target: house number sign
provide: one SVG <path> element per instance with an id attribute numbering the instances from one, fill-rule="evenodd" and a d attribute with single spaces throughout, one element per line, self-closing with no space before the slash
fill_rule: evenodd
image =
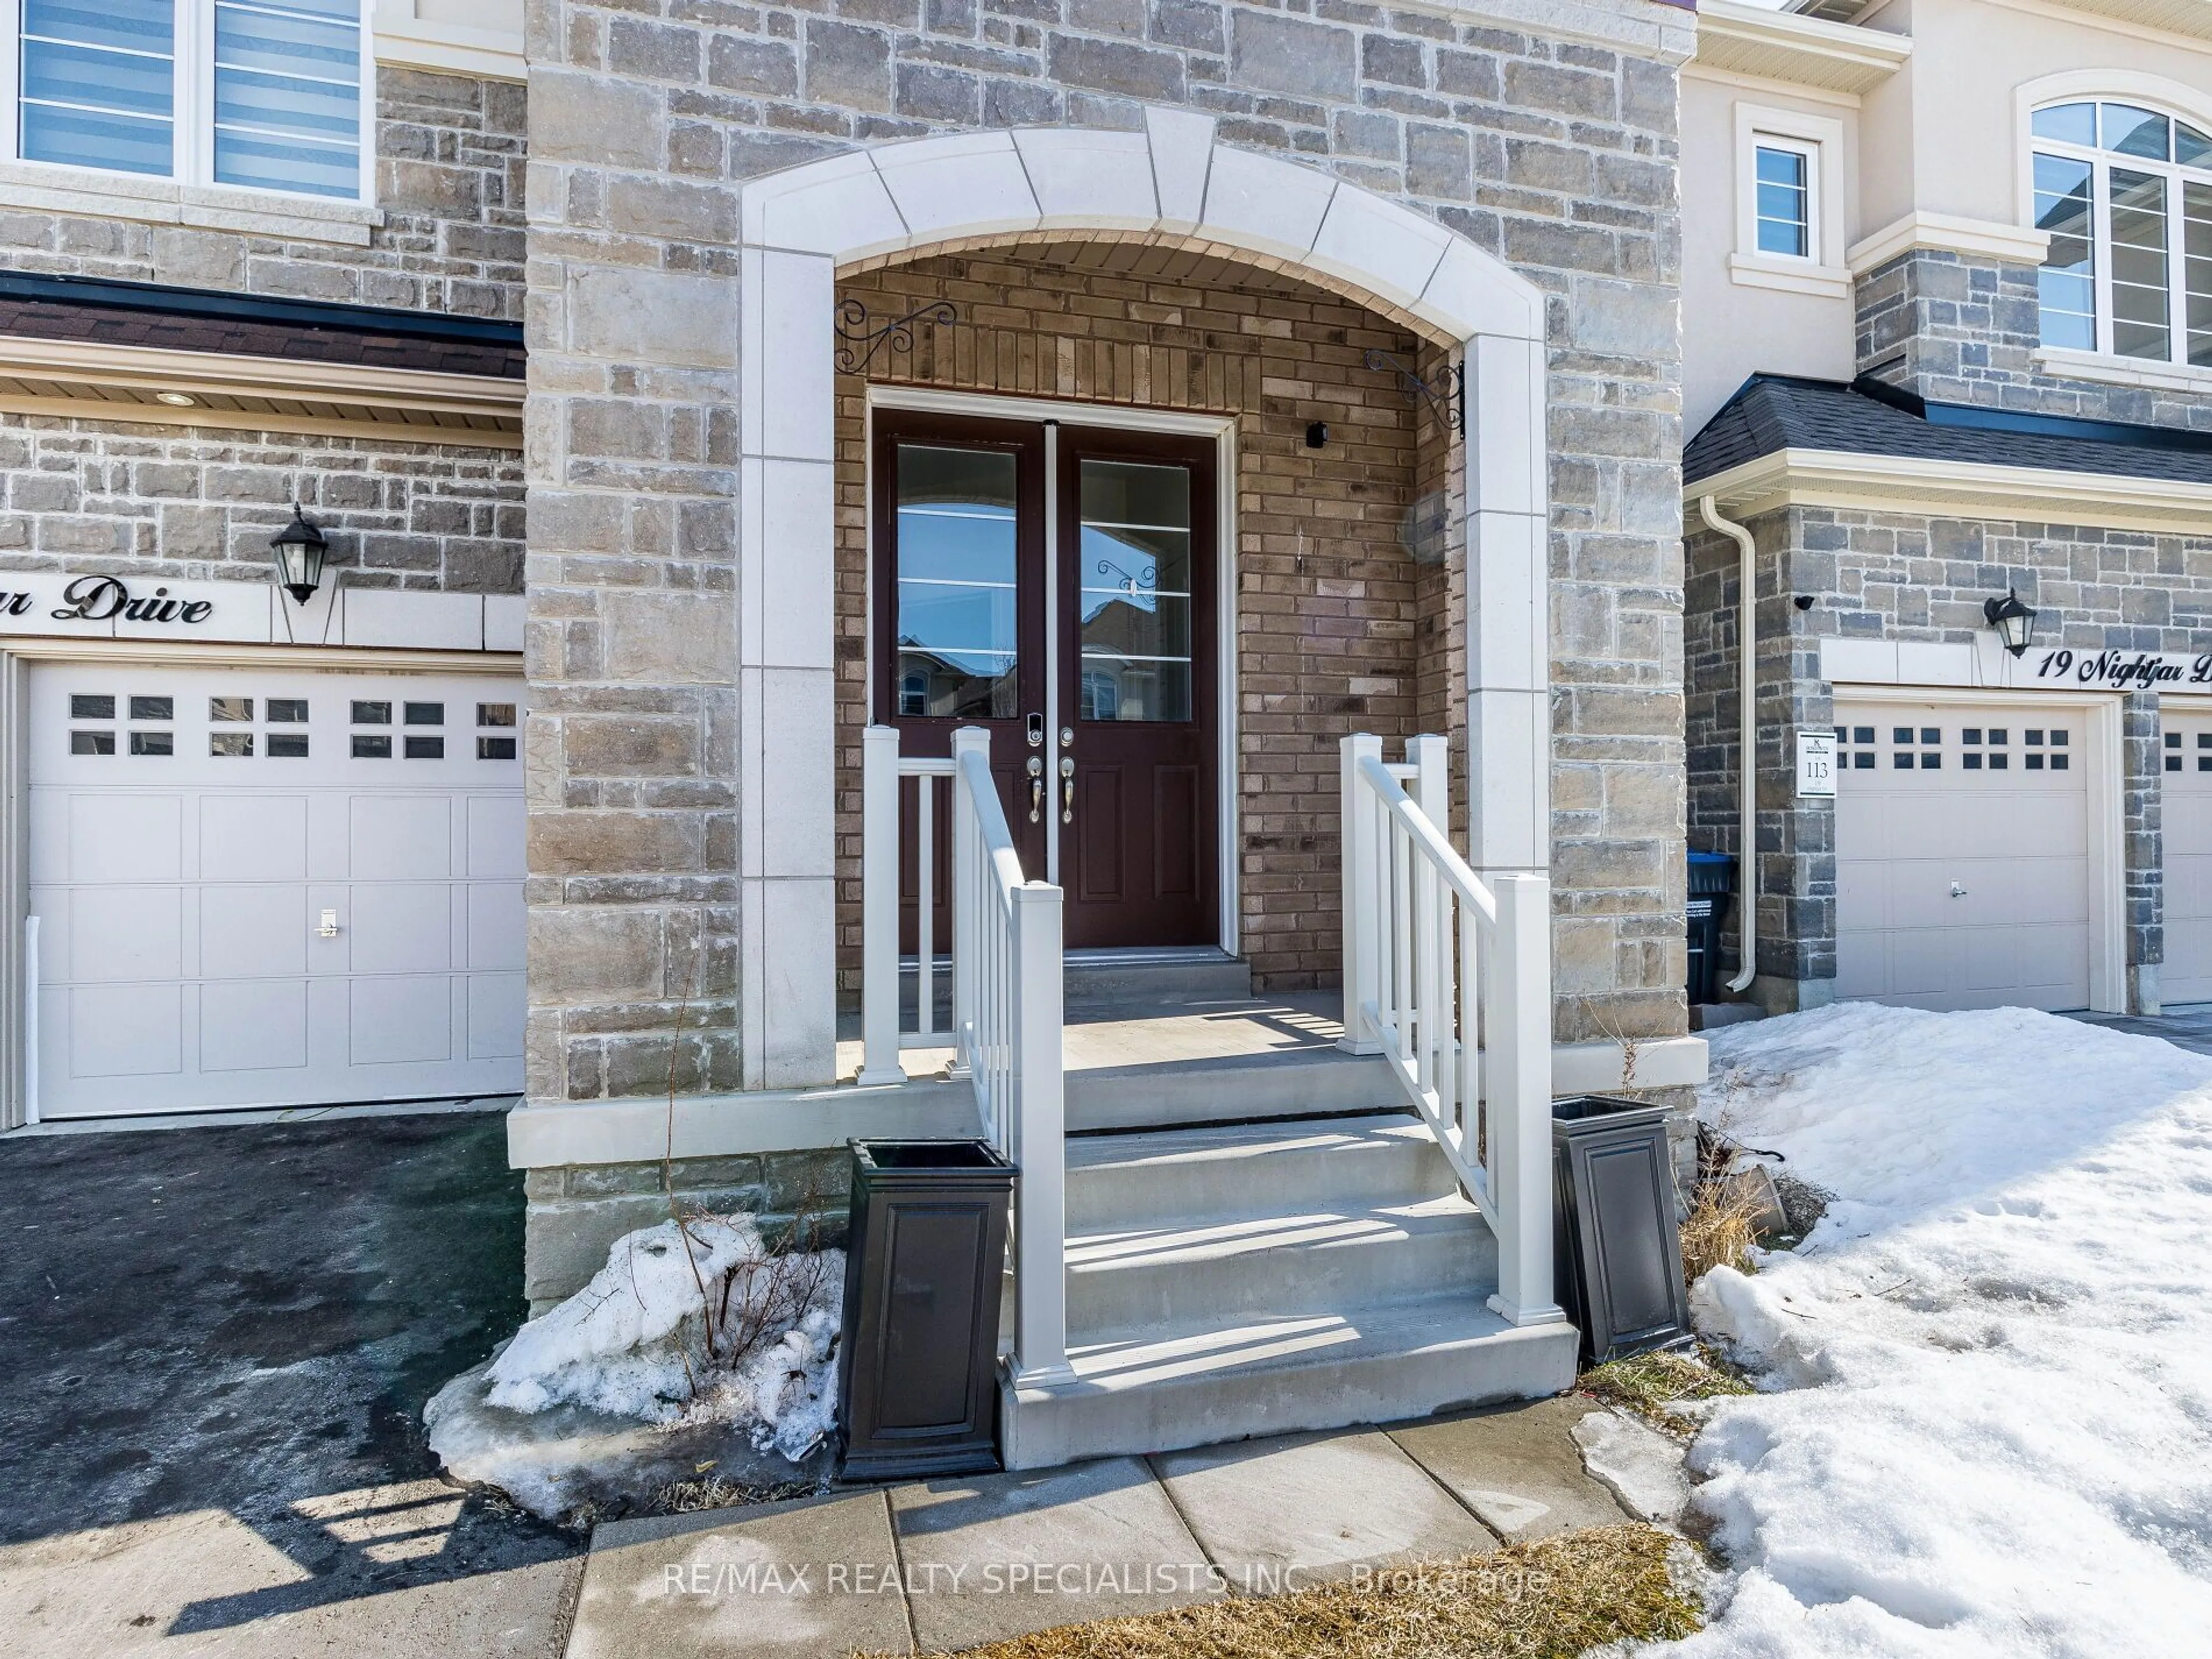
<path id="1" fill-rule="evenodd" d="M 1835 738 L 1832 732 L 1816 728 L 1800 728 L 1796 732 L 1796 795 L 1802 798 L 1832 798 L 1837 794 L 1835 765 Z"/>
<path id="2" fill-rule="evenodd" d="M 2036 683 L 2075 684 L 2119 690 L 2180 685 L 2212 686 L 2212 653 L 2196 654 L 2107 650 L 2094 652 L 2060 648 L 2041 652 L 2027 678 Z"/>

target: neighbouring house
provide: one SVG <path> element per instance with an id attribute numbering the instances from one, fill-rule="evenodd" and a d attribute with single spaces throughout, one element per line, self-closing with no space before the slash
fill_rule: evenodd
<path id="1" fill-rule="evenodd" d="M 308 1103 L 511 1093 L 521 1085 L 523 1041 L 523 520 L 525 97 L 520 35 L 441 22 L 500 8 L 384 3 L 372 20 L 339 0 L 72 6 L 27 3 L 0 9 L 7 118 L 0 140 L 0 700 L 9 770 L 1 806 L 0 1121 L 140 1115 Z M 298 509 L 326 544 L 327 569 L 304 605 L 272 585 L 271 546 Z"/>
<path id="2" fill-rule="evenodd" d="M 1564 1387 L 1576 1340 L 1553 1299 L 1549 1098 L 1601 1087 L 1680 1103 L 1705 1071 L 1686 1006 L 1679 70 L 1696 46 L 1693 13 L 1645 0 L 1282 9 L 1206 0 L 885 0 L 816 9 L 187 0 L 110 21 L 76 8 L 9 14 L 17 152 L 0 161 L 0 439 L 5 684 L 17 785 L 0 802 L 11 949 L 0 953 L 0 1032 L 15 1119 L 518 1091 L 508 1144 L 528 1193 L 526 1292 L 541 1307 L 585 1283 L 617 1237 L 683 1202 L 783 1218 L 842 1201 L 848 1138 L 989 1133 L 1020 1167 L 1004 1405 L 1008 1456 L 1024 1465 L 1400 1415 Z M 325 538 L 329 568 L 304 601 L 273 584 L 270 540 Z"/>
<path id="3" fill-rule="evenodd" d="M 1751 857 L 1747 997 L 1775 1011 L 1863 997 L 1937 1009 L 2015 1004 L 2136 1013 L 2212 999 L 2212 20 L 2195 9 L 2119 0 L 2027 5 L 1997 0 L 1823 0 L 1779 12 L 1708 0 L 1683 84 L 1689 802 L 1692 845 Z M 1741 691 L 1753 658 L 1754 785 L 1746 799 Z"/>

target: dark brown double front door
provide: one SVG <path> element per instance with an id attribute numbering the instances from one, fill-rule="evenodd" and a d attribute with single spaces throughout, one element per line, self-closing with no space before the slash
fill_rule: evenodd
<path id="1" fill-rule="evenodd" d="M 1219 942 L 1218 690 L 1215 447 L 1210 441 L 1099 428 L 878 410 L 872 458 L 873 719 L 900 726 L 903 754 L 944 755 L 958 726 L 989 730 L 994 769 L 1026 872 L 1057 880 L 1066 891 L 1065 937 L 1069 948 L 1196 945 Z"/>

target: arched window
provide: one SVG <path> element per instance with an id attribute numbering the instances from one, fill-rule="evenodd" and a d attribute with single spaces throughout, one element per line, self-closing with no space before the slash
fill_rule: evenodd
<path id="1" fill-rule="evenodd" d="M 2040 334 L 2044 345 L 2159 362 L 2212 367 L 2212 137 L 2191 124 L 2152 108 L 2117 101 L 2075 100 L 2044 106 L 2032 115 L 2034 224 L 2051 235 L 2040 274 Z"/>

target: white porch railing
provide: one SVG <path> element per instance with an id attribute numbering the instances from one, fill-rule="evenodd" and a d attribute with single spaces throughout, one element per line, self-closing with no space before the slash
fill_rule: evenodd
<path id="1" fill-rule="evenodd" d="M 1505 874 L 1486 885 L 1449 842 L 1448 742 L 1437 735 L 1408 738 L 1404 764 L 1385 764 L 1379 738 L 1358 733 L 1341 740 L 1345 1040 L 1347 1049 L 1383 1055 L 1498 1238 L 1499 1289 L 1491 1305 L 1516 1325 L 1557 1322 L 1565 1317 L 1554 1299 L 1551 1129 L 1551 995 L 1548 880 L 1539 874 Z"/>
<path id="2" fill-rule="evenodd" d="M 1013 1371 L 1018 1382 L 1038 1382 L 1073 1376 L 1066 1358 L 1065 1232 L 1065 1082 L 1061 889 L 1025 878 L 990 768 L 988 732 L 969 726 L 955 732 L 948 761 L 902 760 L 896 729 L 871 726 L 864 736 L 864 1060 L 860 1081 L 903 1082 L 901 1048 L 952 1044 L 956 1065 L 971 1078 L 983 1133 L 1018 1169 L 1012 1229 L 1016 1289 Z M 902 775 L 919 780 L 919 1011 L 915 1030 L 902 1030 L 898 951 L 900 845 L 898 786 Z M 953 842 L 951 875 L 952 1013 L 950 1034 L 933 1030 L 932 935 L 934 780 L 949 778 Z"/>
<path id="3" fill-rule="evenodd" d="M 954 777 L 955 759 L 902 757 L 897 729 L 871 725 L 863 735 L 863 1063 L 858 1081 L 867 1086 L 904 1082 L 899 1055 L 902 1048 L 955 1047 L 960 1015 L 956 964 L 954 1022 L 950 1029 L 937 1026 L 935 912 L 937 785 Z M 900 994 L 899 925 L 901 853 L 900 796 L 907 779 L 915 782 L 917 808 L 915 839 L 918 877 L 916 1016 L 910 1028 L 903 1017 Z M 955 1072 L 964 1069 L 965 1053 L 956 1052 Z"/>

